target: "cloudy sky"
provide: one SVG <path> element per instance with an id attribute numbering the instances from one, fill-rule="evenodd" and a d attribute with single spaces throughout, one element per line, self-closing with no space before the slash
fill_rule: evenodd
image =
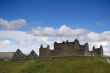
<path id="1" fill-rule="evenodd" d="M 74 39 L 79 39 L 80 43 L 83 44 L 87 42 L 89 43 L 90 51 L 92 47 L 94 44 L 97 48 L 98 47 L 101 45 L 103 45 L 104 49 L 104 54 L 106 55 L 110 55 L 110 0 L 0 0 L 0 51 L 6 51 L 4 52 L 13 51 L 17 51 L 15 50 L 19 48 L 25 53 L 29 53 L 32 49 L 36 51 L 37 54 L 39 49 L 39 48 L 42 43 L 44 46 L 45 47 L 49 44 L 52 50 L 54 41 L 60 42 L 68 40 L 70 41 L 74 41 Z"/>

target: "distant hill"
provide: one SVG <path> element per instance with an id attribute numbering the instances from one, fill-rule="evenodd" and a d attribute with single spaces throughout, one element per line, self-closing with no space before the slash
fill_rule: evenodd
<path id="1" fill-rule="evenodd" d="M 11 59 L 13 56 L 15 52 L 0 52 L 0 59 Z"/>
<path id="2" fill-rule="evenodd" d="M 73 57 L 63 57 L 55 58 L 51 58 L 48 60 L 34 60 L 18 61 L 0 61 L 0 73 L 110 73 L 110 64 L 107 63 L 106 58 L 102 57 L 92 57 L 94 56 L 88 57 L 81 56 L 75 57 L 75 56 Z"/>

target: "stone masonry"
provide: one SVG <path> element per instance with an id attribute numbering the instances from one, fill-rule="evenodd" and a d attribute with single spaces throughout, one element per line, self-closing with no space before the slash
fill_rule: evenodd
<path id="1" fill-rule="evenodd" d="M 100 48 L 95 48 L 94 46 L 92 51 L 89 51 L 89 47 L 88 43 L 83 44 L 85 45 L 80 45 L 79 41 L 76 39 L 75 38 L 74 42 L 69 42 L 68 39 L 65 43 L 64 41 L 61 43 L 54 42 L 54 50 L 50 50 L 49 44 L 46 48 L 43 48 L 42 44 L 39 50 L 39 58 L 42 58 L 40 59 L 45 58 L 53 57 L 68 56 L 103 56 L 103 48 L 101 44 Z"/>

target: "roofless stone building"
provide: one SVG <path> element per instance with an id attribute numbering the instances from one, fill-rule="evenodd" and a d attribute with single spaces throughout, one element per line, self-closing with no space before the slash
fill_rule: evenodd
<path id="1" fill-rule="evenodd" d="M 49 44 L 46 48 L 45 46 L 45 48 L 41 45 L 39 49 L 39 57 L 40 59 L 44 58 L 45 59 L 46 58 L 53 57 L 68 56 L 103 56 L 103 48 L 101 44 L 100 48 L 95 48 L 94 46 L 92 51 L 89 51 L 89 47 L 88 43 L 83 44 L 85 45 L 80 45 L 79 41 L 76 39 L 75 38 L 74 42 L 70 42 L 68 41 L 64 42 L 64 41 L 61 43 L 54 42 L 54 50 L 50 50 Z"/>
<path id="2" fill-rule="evenodd" d="M 25 60 L 27 58 L 26 55 L 23 54 L 20 49 L 17 49 L 17 50 L 14 54 L 12 58 L 12 60 Z"/>
<path id="3" fill-rule="evenodd" d="M 34 51 L 33 49 L 27 57 L 27 59 L 37 59 L 38 57 L 38 56 Z"/>
<path id="4" fill-rule="evenodd" d="M 41 59 L 45 59 L 50 57 L 51 56 L 50 53 L 51 49 L 50 51 L 50 46 L 48 44 L 47 47 L 44 48 L 41 44 L 39 51 L 39 58 Z"/>
<path id="5" fill-rule="evenodd" d="M 68 41 L 64 42 L 64 41 L 61 43 L 54 42 L 54 48 L 55 49 L 51 50 L 49 45 L 46 46 L 48 47 L 43 47 L 43 45 L 40 46 L 39 51 L 39 57 L 34 51 L 34 50 L 31 51 L 29 55 L 26 55 L 22 53 L 20 49 L 17 50 L 14 54 L 12 60 L 20 60 L 35 59 L 39 59 L 37 58 L 42 59 L 47 59 L 51 57 L 55 57 L 68 56 L 103 56 L 103 48 L 101 44 L 99 48 L 95 48 L 95 47 L 94 45 L 92 51 L 89 51 L 89 47 L 88 43 L 86 43 L 82 45 L 81 45 L 77 39 L 75 39 L 74 42 L 70 42 Z"/>
<path id="6" fill-rule="evenodd" d="M 38 59 L 38 55 L 32 50 L 29 55 L 26 55 L 22 53 L 20 49 L 17 49 L 17 50 L 14 54 L 12 58 L 12 60 L 29 60 L 27 59 L 31 60 L 34 59 L 32 60 L 37 59 Z"/>

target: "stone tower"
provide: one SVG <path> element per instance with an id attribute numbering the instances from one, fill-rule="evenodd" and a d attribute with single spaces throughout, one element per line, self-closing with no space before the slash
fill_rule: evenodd
<path id="1" fill-rule="evenodd" d="M 100 55 L 103 56 L 103 47 L 104 46 L 100 45 Z"/>
<path id="2" fill-rule="evenodd" d="M 88 43 L 85 43 L 83 50 L 84 49 L 85 49 L 84 54 L 86 56 L 90 56 L 91 54 L 90 50 L 89 52 L 89 47 Z"/>
<path id="3" fill-rule="evenodd" d="M 74 45 L 76 50 L 79 50 L 79 44 L 80 46 L 78 39 L 75 39 L 74 42 L 75 44 Z"/>
<path id="4" fill-rule="evenodd" d="M 93 56 L 103 56 L 103 48 L 101 44 L 99 48 L 95 48 L 95 46 L 93 46 L 92 53 Z"/>
<path id="5" fill-rule="evenodd" d="M 46 48 L 43 48 L 42 44 L 39 49 L 39 58 L 41 59 L 45 59 L 50 57 L 50 46 L 48 44 Z"/>
<path id="6" fill-rule="evenodd" d="M 78 39 L 75 39 L 74 42 L 74 47 L 75 53 L 74 51 L 75 55 L 79 55 L 81 51 L 81 49 L 79 52 L 80 46 Z"/>

